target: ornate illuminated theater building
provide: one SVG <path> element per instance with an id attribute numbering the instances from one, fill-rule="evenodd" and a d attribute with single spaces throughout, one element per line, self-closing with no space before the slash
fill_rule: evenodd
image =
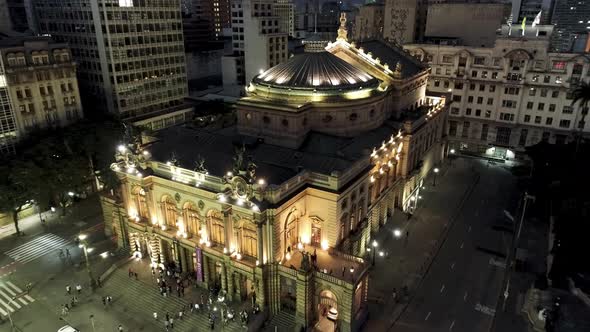
<path id="1" fill-rule="evenodd" d="M 157 264 L 174 263 L 181 271 L 194 273 L 201 287 L 217 287 L 227 292 L 227 298 L 233 301 L 256 301 L 271 317 L 281 311 L 290 314 L 296 325 L 331 330 L 336 324 L 340 331 L 357 331 L 365 319 L 370 262 L 364 260 L 372 237 L 393 213 L 414 209 L 423 177 L 444 158 L 445 148 L 442 138 L 446 114 L 445 99 L 441 97 L 426 97 L 425 92 L 429 69 L 398 48 L 381 41 L 368 41 L 356 45 L 347 41 L 346 30 L 340 27 L 337 41 L 331 43 L 312 38 L 306 42 L 305 51 L 272 68 L 264 70 L 246 87 L 247 95 L 237 103 L 237 124 L 230 127 L 212 126 L 205 128 L 179 127 L 164 129 L 149 144 L 131 143 L 120 146 L 114 169 L 122 181 L 121 198 L 103 196 L 103 207 L 106 223 L 121 244 Z"/>

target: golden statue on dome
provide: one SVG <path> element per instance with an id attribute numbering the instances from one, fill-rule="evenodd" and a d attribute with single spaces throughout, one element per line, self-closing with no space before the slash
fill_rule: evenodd
<path id="1" fill-rule="evenodd" d="M 346 17 L 346 13 L 342 12 L 340 16 L 340 26 L 337 33 L 338 34 L 337 39 L 337 40 L 341 40 L 346 42 L 347 40 Z"/>

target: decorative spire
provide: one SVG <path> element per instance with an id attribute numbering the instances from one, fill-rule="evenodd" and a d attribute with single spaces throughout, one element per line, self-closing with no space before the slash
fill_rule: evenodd
<path id="1" fill-rule="evenodd" d="M 395 78 L 401 78 L 402 74 L 402 66 L 401 62 L 398 61 L 395 67 L 395 70 L 393 74 Z"/>
<path id="2" fill-rule="evenodd" d="M 340 15 L 340 26 L 338 30 L 338 35 L 337 40 L 347 41 L 346 17 L 346 13 L 342 12 Z"/>

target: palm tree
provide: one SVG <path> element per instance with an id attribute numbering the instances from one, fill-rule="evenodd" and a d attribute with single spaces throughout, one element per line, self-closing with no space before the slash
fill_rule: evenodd
<path id="1" fill-rule="evenodd" d="M 590 102 L 590 83 L 582 81 L 577 85 L 576 85 L 572 92 L 573 96 L 572 105 L 573 107 L 577 102 L 581 108 L 581 118 L 578 124 L 578 130 L 579 130 L 576 141 L 575 156 L 576 158 L 578 150 L 580 141 L 582 136 L 582 132 L 585 125 L 585 118 L 588 113 L 588 105 Z"/>

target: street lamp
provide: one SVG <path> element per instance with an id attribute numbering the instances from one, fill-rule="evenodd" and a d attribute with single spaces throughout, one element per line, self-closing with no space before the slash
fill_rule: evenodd
<path id="1" fill-rule="evenodd" d="M 400 238 L 401 236 L 401 230 L 399 229 L 395 229 L 393 232 L 393 233 L 396 238 Z"/>
<path id="2" fill-rule="evenodd" d="M 439 168 L 435 167 L 434 170 L 433 186 L 433 187 L 436 186 L 436 178 L 439 171 Z"/>
<path id="3" fill-rule="evenodd" d="M 375 263 L 375 258 L 377 250 L 378 244 L 376 240 L 373 240 L 372 245 L 373 248 L 372 253 L 373 254 L 372 259 L 372 264 L 374 267 Z"/>
<path id="4" fill-rule="evenodd" d="M 87 235 L 83 234 L 79 234 L 77 238 L 81 241 L 79 246 L 83 249 L 85 260 L 86 268 L 88 275 L 89 280 L 91 289 L 94 290 L 96 287 L 96 282 L 92 274 L 88 257 L 88 252 L 90 252 L 94 249 L 88 248 Z"/>

